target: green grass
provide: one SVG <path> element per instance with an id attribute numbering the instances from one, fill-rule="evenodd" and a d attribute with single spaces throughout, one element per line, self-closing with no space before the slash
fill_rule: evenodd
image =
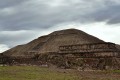
<path id="1" fill-rule="evenodd" d="M 72 74 L 66 73 L 61 73 L 54 70 L 50 70 L 49 68 L 42 68 L 35 66 L 3 66 L 5 67 L 0 67 L 0 80 L 79 80 L 79 77 Z"/>
<path id="2" fill-rule="evenodd" d="M 120 70 L 108 71 L 103 71 L 87 72 L 78 72 L 77 70 L 77 72 L 74 70 L 64 72 L 64 70 L 62 71 L 61 69 L 57 70 L 55 69 L 45 68 L 37 66 L 0 66 L 0 80 L 120 80 Z"/>

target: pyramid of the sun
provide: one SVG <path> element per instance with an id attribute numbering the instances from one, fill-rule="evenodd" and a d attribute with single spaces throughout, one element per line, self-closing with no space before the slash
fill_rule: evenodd
<path id="1" fill-rule="evenodd" d="M 62 53 L 90 53 L 100 56 L 100 55 L 103 56 L 118 56 L 119 50 L 120 49 L 116 48 L 116 45 L 112 43 L 108 43 L 101 40 L 97 38 L 82 31 L 75 29 L 66 29 L 68 30 L 64 30 L 56 31 L 48 35 L 39 37 L 39 38 L 32 41 L 24 45 L 20 45 L 9 50 L 5 52 L 3 52 L 7 55 L 15 57 L 31 57 L 35 55 L 33 54 L 46 54 L 51 53 L 49 54 L 55 53 L 57 54 Z"/>

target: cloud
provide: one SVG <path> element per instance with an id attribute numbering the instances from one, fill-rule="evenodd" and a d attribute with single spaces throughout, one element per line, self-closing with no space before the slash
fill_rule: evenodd
<path id="1" fill-rule="evenodd" d="M 4 8 L 17 5 L 22 3 L 26 1 L 27 0 L 4 0 L 0 1 L 0 8 Z"/>
<path id="2" fill-rule="evenodd" d="M 108 6 L 98 11 L 96 11 L 92 13 L 88 14 L 88 15 L 92 20 L 92 17 L 94 21 L 99 22 L 106 21 L 107 24 L 116 24 L 120 23 L 120 9 L 119 11 L 120 5 L 110 5 L 112 6 Z"/>
<path id="3" fill-rule="evenodd" d="M 9 49 L 9 47 L 8 46 L 4 44 L 0 44 L 0 53 L 1 53 Z"/>
<path id="4" fill-rule="evenodd" d="M 0 41 L 2 44 L 6 44 L 9 45 L 10 48 L 16 46 L 14 45 L 24 44 L 30 41 L 31 40 L 36 38 L 37 36 L 38 38 L 37 34 L 40 35 L 41 35 L 41 33 L 36 31 L 26 30 L 21 30 L 17 31 L 1 31 L 0 34 Z"/>
<path id="5" fill-rule="evenodd" d="M 80 29 L 87 32 L 104 40 L 107 41 L 118 43 L 120 43 L 119 40 L 120 40 L 118 37 L 120 34 L 118 31 L 120 28 L 119 29 L 120 17 L 120 9 L 119 11 L 120 5 L 120 1 L 118 0 L 72 0 L 3 0 L 1 1 L 0 2 L 0 44 L 8 45 L 10 48 L 15 46 L 16 45 L 20 44 L 24 44 L 42 35 L 47 34 L 53 31 L 62 29 L 71 28 L 75 28 Z"/>
<path id="6" fill-rule="evenodd" d="M 120 31 L 119 33 L 120 28 L 119 25 L 109 25 L 104 22 L 95 22 L 97 23 L 92 23 L 84 25 L 83 27 L 79 27 L 78 29 L 82 30 L 88 33 L 89 34 L 90 34 L 97 37 L 98 38 L 103 40 L 107 42 L 112 42 L 113 43 L 120 44 L 120 37 L 119 39 Z"/>
<path id="7" fill-rule="evenodd" d="M 1 16 L 0 17 L 0 24 L 2 28 L 0 28 L 2 30 L 26 30 L 45 29 L 50 28 L 54 26 L 59 24 L 75 22 L 78 23 L 88 23 L 101 21 L 108 20 L 110 24 L 111 23 L 117 19 L 117 23 L 119 23 L 119 17 L 118 19 L 119 13 L 119 5 L 117 0 L 113 1 L 114 0 L 91 0 L 93 1 L 85 0 L 49 0 L 51 1 L 45 0 L 26 0 L 28 1 L 23 0 L 19 2 L 17 1 L 19 0 L 12 0 L 13 2 L 14 3 L 10 3 L 6 1 L 6 6 L 7 4 L 11 4 L 11 6 L 9 7 L 2 8 L 1 7 L 2 11 L 0 11 Z M 116 17 L 111 17 L 112 15 L 116 15 Z M 18 5 L 13 5 L 12 7 L 12 4 L 16 4 Z M 118 8 L 115 10 L 116 6 Z M 5 3 L 5 1 L 2 2 Z M 7 16 L 2 16 L 5 15 Z M 113 6 L 110 6 L 111 5 Z"/>

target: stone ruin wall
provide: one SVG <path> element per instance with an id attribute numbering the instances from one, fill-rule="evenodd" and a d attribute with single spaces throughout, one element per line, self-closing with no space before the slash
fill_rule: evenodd
<path id="1" fill-rule="evenodd" d="M 114 44 L 108 44 L 104 43 L 106 44 L 101 43 L 103 44 L 92 44 L 88 45 L 90 44 L 76 45 L 71 45 L 59 46 L 59 52 L 51 52 L 47 54 L 44 55 L 38 54 L 39 53 L 35 51 L 31 52 L 35 55 L 31 55 L 34 56 L 30 58 L 26 57 L 23 58 L 19 57 L 20 58 L 16 57 L 10 58 L 9 59 L 9 63 L 7 62 L 8 60 L 4 59 L 5 60 L 6 60 L 7 64 L 18 65 L 22 64 L 33 65 L 48 65 L 48 63 L 50 63 L 56 65 L 57 67 L 64 68 L 73 68 L 81 70 L 90 69 L 95 69 L 93 70 L 102 69 L 100 70 L 105 69 L 120 69 L 120 58 L 115 58 L 118 57 L 118 52 Z M 28 55 L 30 55 L 30 53 L 26 55 L 30 56 Z"/>
<path id="2" fill-rule="evenodd" d="M 115 46 L 115 44 L 111 43 L 98 43 L 100 44 L 94 43 L 96 44 L 89 44 L 75 45 L 70 45 L 60 46 L 59 49 L 59 54 L 68 54 L 69 53 L 74 54 L 78 54 L 76 53 L 86 55 L 86 57 L 90 57 L 88 56 L 93 57 L 97 57 L 98 55 L 98 57 L 102 56 L 100 57 L 111 56 L 111 57 L 114 56 L 115 57 L 116 55 L 116 57 L 120 55 L 118 53 L 120 52 Z"/>
<path id="3" fill-rule="evenodd" d="M 115 44 L 109 43 L 101 43 L 97 44 L 91 44 L 75 45 L 67 45 L 61 46 L 59 47 L 59 51 L 58 53 L 54 53 L 52 54 L 51 52 L 50 59 L 51 63 L 56 64 L 58 65 L 56 66 L 67 68 L 72 68 L 87 69 L 102 69 L 100 70 L 105 69 L 120 69 L 120 64 L 119 60 L 120 62 L 119 54 L 120 54 L 118 49 L 115 46 Z"/>

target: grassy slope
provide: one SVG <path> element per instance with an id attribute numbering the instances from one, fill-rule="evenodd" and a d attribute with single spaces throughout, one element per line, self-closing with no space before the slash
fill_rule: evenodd
<path id="1" fill-rule="evenodd" d="M 51 69 L 47 68 L 43 68 L 36 66 L 3 66 L 5 67 L 0 66 L 0 80 L 120 80 L 120 73 L 119 69 L 118 71 L 107 71 L 91 72 L 85 72 L 83 71 L 79 72 L 75 72 L 74 70 L 69 72 L 69 71 L 66 72 L 65 70 L 65 72 L 61 70 L 58 71 L 58 70 Z"/>

